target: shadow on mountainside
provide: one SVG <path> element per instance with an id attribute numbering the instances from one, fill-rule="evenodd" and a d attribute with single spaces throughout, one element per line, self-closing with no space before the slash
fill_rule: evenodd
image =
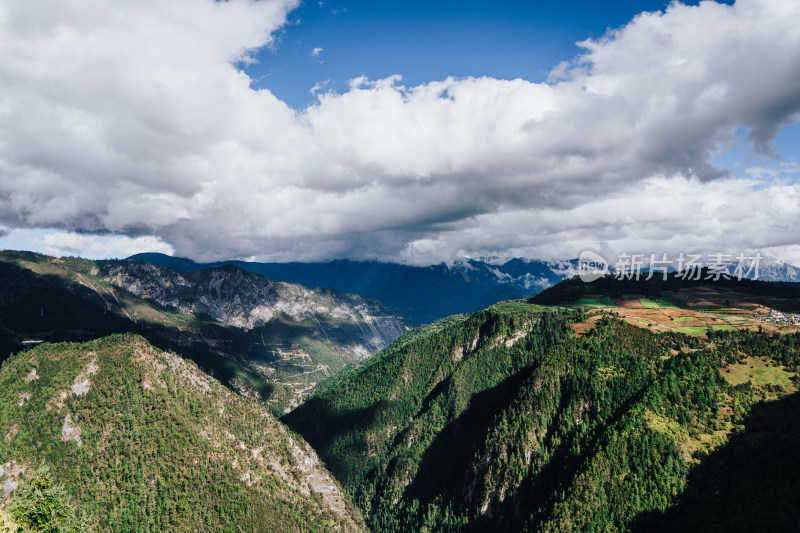
<path id="1" fill-rule="evenodd" d="M 717 532 L 742 531 L 767 531 L 772 532 L 797 531 L 800 526 L 800 392 L 779 400 L 760 404 L 753 407 L 745 422 L 745 429 L 731 438 L 725 446 L 709 455 L 690 473 L 685 491 L 676 505 L 665 512 L 652 512 L 641 515 L 630 527 L 634 533 L 689 531 Z"/>

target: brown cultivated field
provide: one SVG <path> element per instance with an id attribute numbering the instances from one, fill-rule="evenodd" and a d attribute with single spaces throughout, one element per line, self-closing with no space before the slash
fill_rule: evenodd
<path id="1" fill-rule="evenodd" d="M 673 292 L 665 292 L 659 300 L 648 299 L 641 295 L 626 295 L 622 298 L 614 299 L 614 307 L 594 307 L 598 311 L 617 312 L 626 322 L 656 332 L 674 331 L 695 335 L 704 335 L 709 328 L 717 330 L 748 329 L 756 330 L 760 327 L 766 331 L 784 334 L 800 331 L 800 327 L 789 324 L 778 324 L 765 321 L 772 308 L 788 312 L 800 312 L 800 302 L 785 298 L 773 297 L 760 297 L 711 286 L 705 286 Z M 599 317 L 600 313 L 591 316 L 586 322 L 573 325 L 577 335 L 584 335 Z"/>

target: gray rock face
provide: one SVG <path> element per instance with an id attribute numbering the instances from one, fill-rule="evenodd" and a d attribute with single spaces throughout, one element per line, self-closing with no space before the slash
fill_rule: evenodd
<path id="1" fill-rule="evenodd" d="M 759 267 L 758 279 L 765 281 L 800 282 L 800 268 L 794 266 L 790 264 L 780 261 L 775 261 L 775 262 L 763 264 Z"/>
<path id="2" fill-rule="evenodd" d="M 103 278 L 135 295 L 194 316 L 206 316 L 230 326 L 250 330 L 264 326 L 277 319 L 306 325 L 313 328 L 318 323 L 321 337 L 330 337 L 325 330 L 348 327 L 351 335 L 337 334 L 333 342 L 340 344 L 351 360 L 360 360 L 385 347 L 408 329 L 402 318 L 375 300 L 327 289 L 310 289 L 301 285 L 271 281 L 261 276 L 230 266 L 209 269 L 190 274 L 180 273 L 172 269 L 134 261 L 104 262 L 99 269 Z"/>

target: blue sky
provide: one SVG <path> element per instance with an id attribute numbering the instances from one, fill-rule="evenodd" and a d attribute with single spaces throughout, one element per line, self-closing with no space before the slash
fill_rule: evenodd
<path id="1" fill-rule="evenodd" d="M 747 174 L 747 169 L 759 168 L 780 170 L 788 165 L 796 165 L 800 160 L 800 123 L 795 123 L 783 126 L 772 144 L 773 153 L 769 154 L 754 152 L 750 143 L 747 138 L 748 131 L 743 128 L 736 131 L 735 141 L 730 144 L 727 150 L 713 158 L 714 166 L 727 169 L 734 175 L 740 175 Z M 796 183 L 800 181 L 800 173 L 792 173 L 785 178 Z"/>
<path id="2" fill-rule="evenodd" d="M 603 37 L 607 30 L 624 25 L 640 12 L 664 10 L 671 2 L 660 0 L 602 1 L 592 0 L 555 2 L 535 1 L 391 1 L 305 1 L 289 17 L 290 23 L 281 29 L 276 47 L 263 49 L 257 56 L 259 62 L 246 68 L 255 88 L 266 88 L 294 108 L 303 108 L 315 100 L 309 91 L 319 83 L 328 82 L 327 89 L 341 92 L 346 90 L 348 80 L 362 76 L 377 80 L 399 73 L 404 83 L 412 86 L 449 77 L 486 76 L 504 79 L 522 78 L 534 82 L 544 81 L 552 68 L 562 61 L 568 61 L 580 52 L 575 42 Z M 318 48 L 322 49 L 317 57 L 312 54 Z"/>
<path id="3" fill-rule="evenodd" d="M 655 253 L 756 251 L 800 264 L 800 4 L 794 0 L 668 3 L 661 1 L 503 2 L 296 2 L 292 0 L 142 0 L 126 3 L 99 1 L 91 11 L 60 0 L 0 3 L 0 189 L 0 246 L 91 257 L 116 257 L 157 250 L 200 260 L 321 261 L 342 258 L 429 264 L 482 255 L 558 259 L 574 258 L 584 249 Z"/>

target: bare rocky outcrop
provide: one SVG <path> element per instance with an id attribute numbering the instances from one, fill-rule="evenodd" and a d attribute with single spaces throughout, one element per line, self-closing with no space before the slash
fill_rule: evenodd
<path id="1" fill-rule="evenodd" d="M 180 273 L 172 269 L 134 261 L 102 263 L 101 274 L 104 279 L 138 296 L 195 316 L 208 316 L 227 325 L 249 330 L 263 326 L 280 316 L 291 321 L 317 324 L 324 338 L 325 329 L 346 323 L 352 325 L 353 342 L 341 345 L 342 352 L 349 352 L 351 360 L 360 360 L 388 345 L 408 329 L 402 318 L 378 302 L 355 295 L 326 289 L 310 289 L 301 285 L 271 281 L 257 274 L 250 273 L 230 265 L 201 271 L 191 274 Z"/>
<path id="2" fill-rule="evenodd" d="M 22 407 L 31 397 L 31 393 L 26 391 L 19 394 L 19 399 L 18 406 Z"/>
<path id="3" fill-rule="evenodd" d="M 321 495 L 326 506 L 338 514 L 344 514 L 346 510 L 345 498 L 340 488 L 323 468 L 316 453 L 307 443 L 303 442 L 302 448 L 290 437 L 289 442 L 292 455 L 301 474 L 301 490 L 307 494 L 309 490 Z"/>
<path id="4" fill-rule="evenodd" d="M 88 393 L 91 387 L 90 376 L 96 374 L 99 368 L 97 362 L 96 354 L 92 353 L 88 354 L 93 357 L 75 379 L 71 389 L 72 393 L 76 396 L 81 396 Z"/>
<path id="5" fill-rule="evenodd" d="M 37 372 L 37 370 L 34 366 L 26 376 L 25 379 L 25 383 L 29 383 L 35 380 L 39 379 Z"/>
<path id="6" fill-rule="evenodd" d="M 82 447 L 81 432 L 81 427 L 73 423 L 72 418 L 70 413 L 67 413 L 62 426 L 61 438 L 63 442 L 75 441 L 78 447 Z"/>
<path id="7" fill-rule="evenodd" d="M 2 495 L 4 498 L 8 498 L 14 490 L 18 488 L 23 476 L 26 471 L 26 467 L 14 460 L 10 461 L 0 465 L 0 489 L 2 489 Z"/>
<path id="8" fill-rule="evenodd" d="M 7 442 L 11 442 L 16 436 L 19 432 L 19 425 L 15 423 L 11 425 L 11 426 L 4 436 Z"/>
<path id="9" fill-rule="evenodd" d="M 95 375 L 99 369 L 97 362 L 97 356 L 95 352 L 90 352 L 86 355 L 91 358 L 78 375 L 74 378 L 73 383 L 68 389 L 58 391 L 54 396 L 49 399 L 45 406 L 47 410 L 55 409 L 60 410 L 64 408 L 65 403 L 70 396 L 80 397 L 88 393 L 91 389 L 91 376 Z"/>

